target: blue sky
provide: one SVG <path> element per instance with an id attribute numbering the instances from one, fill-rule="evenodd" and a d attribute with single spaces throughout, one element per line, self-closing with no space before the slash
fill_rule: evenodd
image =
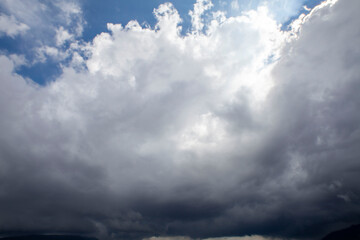
<path id="1" fill-rule="evenodd" d="M 153 26 L 156 22 L 152 12 L 154 8 L 158 7 L 161 3 L 168 2 L 163 0 L 157 0 L 149 1 L 145 0 L 125 1 L 118 1 L 108 0 L 100 2 L 96 1 L 87 1 L 85 0 L 80 3 L 83 7 L 86 20 L 87 18 L 88 25 L 84 33 L 84 39 L 91 40 L 94 36 L 100 32 L 106 31 L 106 23 L 120 23 L 124 25 L 131 20 L 138 20 L 139 23 L 147 23 Z M 286 23 L 290 19 L 296 18 L 300 12 L 304 12 L 304 9 L 300 6 L 305 5 L 311 8 L 315 6 L 321 2 L 321 0 L 284 1 L 283 1 L 276 0 L 274 1 L 270 1 L 270 5 L 274 7 L 274 14 L 278 14 L 279 23 Z M 264 2 L 261 0 L 238 0 L 239 10 L 231 10 L 231 1 L 215 0 L 213 2 L 214 6 L 213 10 L 219 10 L 226 11 L 230 15 L 234 15 L 244 10 L 255 9 Z M 190 19 L 188 12 L 193 9 L 194 0 L 175 0 L 171 2 L 179 12 L 183 20 L 184 30 L 186 32 L 190 24 Z M 294 6 L 290 6 L 292 3 Z"/>

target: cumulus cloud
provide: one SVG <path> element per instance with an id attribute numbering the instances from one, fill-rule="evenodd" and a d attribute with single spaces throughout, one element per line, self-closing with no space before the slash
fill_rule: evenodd
<path id="1" fill-rule="evenodd" d="M 342 224 L 359 221 L 359 188 L 357 182 L 359 171 L 359 84 L 360 38 L 358 10 L 360 1 L 340 1 L 335 4 L 324 4 L 301 21 L 301 32 L 283 32 L 264 6 L 238 16 L 226 18 L 215 13 L 203 32 L 201 16 L 212 2 L 198 0 L 192 13 L 194 31 L 180 36 L 181 18 L 171 3 L 162 4 L 153 12 L 158 22 L 154 29 L 140 26 L 135 20 L 124 26 L 117 24 L 108 24 L 109 31 L 97 35 L 90 44 L 78 44 L 73 51 L 83 51 L 87 58 L 75 53 L 71 62 L 63 67 L 63 74 L 55 81 L 41 87 L 14 72 L 16 58 L 4 55 L 0 56 L 0 108 L 2 115 L 0 119 L 0 224 L 2 233 L 18 232 L 77 233 L 97 236 L 103 239 L 141 239 L 156 236 L 188 236 L 198 238 L 254 235 L 236 239 L 268 239 L 262 236 L 285 238 L 315 238 L 327 230 Z M 58 45 L 69 39 L 58 30 Z M 49 49 L 49 55 L 56 52 Z"/>
<path id="2" fill-rule="evenodd" d="M 5 34 L 13 38 L 14 37 L 19 34 L 23 33 L 29 29 L 29 27 L 25 24 L 18 21 L 16 19 L 14 16 L 0 15 L 0 34 Z"/>
<path id="3" fill-rule="evenodd" d="M 213 6 L 212 2 L 209 0 L 198 0 L 194 5 L 194 10 L 190 10 L 189 14 L 191 17 L 192 21 L 192 25 L 195 32 L 201 31 L 203 29 L 204 25 L 202 16 L 204 13 L 206 11 L 212 8 Z"/>

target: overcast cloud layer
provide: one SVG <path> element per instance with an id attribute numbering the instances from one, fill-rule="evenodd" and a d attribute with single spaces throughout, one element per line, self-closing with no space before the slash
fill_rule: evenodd
<path id="1" fill-rule="evenodd" d="M 52 42 L 43 42 L 35 48 L 38 54 L 34 61 L 47 61 L 50 57 L 62 63 L 62 76 L 42 87 L 14 72 L 19 66 L 30 63 L 23 56 L 1 53 L 0 62 L 0 233 L 66 233 L 92 235 L 102 239 L 140 239 L 155 236 L 181 236 L 195 238 L 254 235 L 263 236 L 243 239 L 292 238 L 317 238 L 328 231 L 360 221 L 360 188 L 358 183 L 360 171 L 360 14 L 360 1 L 352 0 L 327 1 L 294 22 L 292 30 L 285 33 L 264 6 L 235 17 L 227 17 L 221 12 L 211 12 L 211 1 L 199 0 L 190 14 L 193 21 L 192 31 L 185 36 L 180 34 L 181 18 L 170 2 L 161 5 L 153 12 L 158 22 L 155 28 L 147 28 L 134 21 L 125 26 L 108 23 L 109 32 L 99 34 L 89 43 L 78 42 L 84 22 L 78 5 L 52 5 L 52 9 L 68 14 L 68 19 L 54 30 Z M 26 19 L 35 17 L 14 15 L 8 0 L 8 12 L 0 16 L 0 33 L 12 38 L 30 31 L 32 27 Z M 32 4 L 43 11 L 45 6 Z M 206 22 L 201 16 L 207 13 Z"/>

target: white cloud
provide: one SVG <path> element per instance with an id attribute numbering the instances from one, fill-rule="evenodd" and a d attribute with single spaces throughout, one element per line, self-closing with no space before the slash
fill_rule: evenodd
<path id="1" fill-rule="evenodd" d="M 194 5 L 194 9 L 189 11 L 189 15 L 190 15 L 192 20 L 192 24 L 194 32 L 198 32 L 203 30 L 202 29 L 204 28 L 203 18 L 202 17 L 205 11 L 206 11 L 212 8 L 213 6 L 211 0 L 197 0 L 195 4 Z"/>
<path id="2" fill-rule="evenodd" d="M 75 37 L 71 34 L 61 26 L 60 28 L 56 30 L 56 36 L 55 34 L 56 44 L 57 46 L 61 46 L 62 45 L 66 42 L 73 39 Z"/>
<path id="3" fill-rule="evenodd" d="M 231 2 L 231 6 L 232 10 L 239 10 L 240 7 L 239 4 L 238 0 L 234 0 Z"/>
<path id="4" fill-rule="evenodd" d="M 9 57 L 13 63 L 15 68 L 20 66 L 27 65 L 28 63 L 24 56 L 23 55 L 11 54 Z"/>
<path id="5" fill-rule="evenodd" d="M 26 32 L 29 28 L 26 24 L 19 22 L 14 16 L 0 15 L 0 34 L 2 33 L 7 35 L 13 38 L 17 35 Z"/>

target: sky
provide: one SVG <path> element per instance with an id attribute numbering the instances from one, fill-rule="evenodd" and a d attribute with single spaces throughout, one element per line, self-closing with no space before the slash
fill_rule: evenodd
<path id="1" fill-rule="evenodd" d="M 68 234 L 95 237 L 101 240 L 274 240 L 320 239 L 328 233 L 360 222 L 360 93 L 360 15 L 360 0 L 301 1 L 297 0 L 174 0 L 169 2 L 160 0 L 106 1 L 80 0 L 1 0 L 0 8 L 0 236 L 31 234 Z"/>

